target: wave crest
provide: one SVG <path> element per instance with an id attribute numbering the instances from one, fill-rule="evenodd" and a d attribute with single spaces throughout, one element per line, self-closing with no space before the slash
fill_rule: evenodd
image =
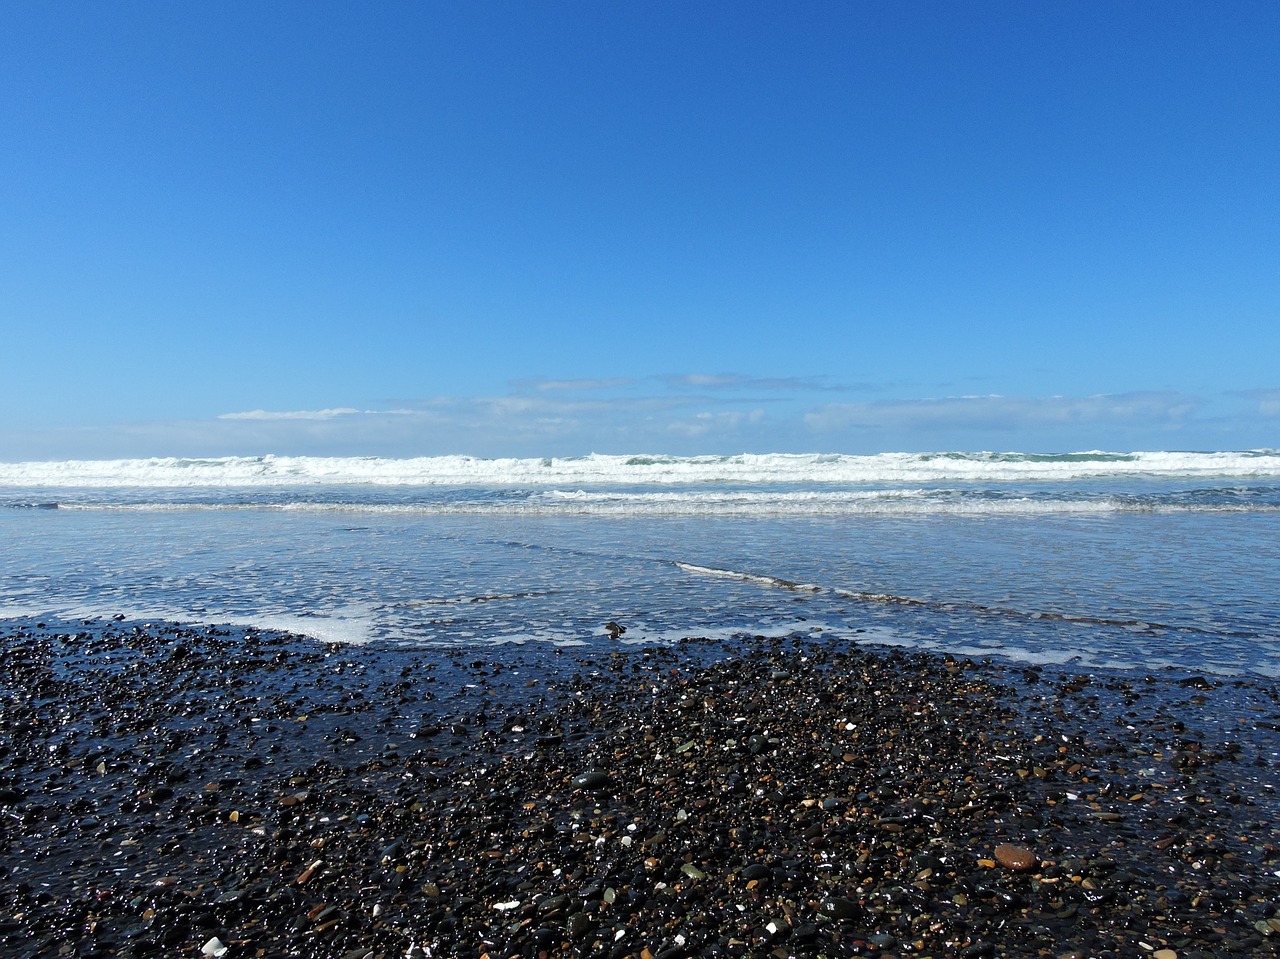
<path id="1" fill-rule="evenodd" d="M 969 452 L 850 454 L 741 454 L 729 456 L 607 455 L 558 458 L 490 458 L 447 456 L 409 458 L 260 456 L 254 457 L 118 459 L 0 463 L 0 486 L 30 488 L 96 488 L 101 487 L 186 488 L 318 486 L 506 486 L 739 484 L 762 485 L 782 484 L 831 485 L 961 482 L 1002 483 L 1117 478 L 1261 478 L 1280 477 L 1280 452 L 1273 450 L 1229 452 L 1187 452 L 1165 451 L 1117 453 L 1097 451 L 1056 454 Z"/>

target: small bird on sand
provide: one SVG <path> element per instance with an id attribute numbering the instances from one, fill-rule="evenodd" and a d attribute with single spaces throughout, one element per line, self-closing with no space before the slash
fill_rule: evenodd
<path id="1" fill-rule="evenodd" d="M 626 628 L 613 621 L 606 623 L 604 628 L 610 639 L 617 640 L 621 634 L 626 633 Z"/>

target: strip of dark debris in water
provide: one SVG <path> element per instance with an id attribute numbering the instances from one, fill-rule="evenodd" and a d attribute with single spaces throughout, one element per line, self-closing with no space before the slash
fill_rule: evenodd
<path id="1" fill-rule="evenodd" d="M 1255 954 L 1280 940 L 1280 817 L 1275 793 L 1280 703 L 1275 685 L 1183 675 L 1079 675 L 865 647 L 840 638 L 698 642 L 623 652 L 508 648 L 478 652 L 335 646 L 259 631 L 92 623 L 70 630 L 18 624 L 0 637 L 0 819 L 0 947 L 11 957 L 55 956 L 68 943 L 77 956 L 611 956 L 1121 956 L 1141 950 L 1161 958 Z"/>

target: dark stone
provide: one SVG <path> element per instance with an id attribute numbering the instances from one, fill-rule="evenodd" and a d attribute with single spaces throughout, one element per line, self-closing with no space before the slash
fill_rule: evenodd
<path id="1" fill-rule="evenodd" d="M 611 776 L 605 772 L 592 770 L 583 772 L 575 776 L 570 782 L 571 788 L 589 791 L 602 792 L 611 789 L 613 782 Z"/>
<path id="2" fill-rule="evenodd" d="M 820 914 L 834 921 L 853 921 L 861 919 L 864 913 L 862 906 L 857 901 L 844 897 L 831 897 L 821 903 Z"/>

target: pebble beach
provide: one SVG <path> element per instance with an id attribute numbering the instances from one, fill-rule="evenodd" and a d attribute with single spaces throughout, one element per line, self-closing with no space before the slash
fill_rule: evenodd
<path id="1" fill-rule="evenodd" d="M 1273 682 L 1175 673 L 1097 675 L 856 644 L 854 636 L 743 638 L 624 650 L 515 648 L 486 652 L 324 644 L 286 633 L 104 621 L 52 624 L 11 623 L 0 638 L 0 952 L 7 956 L 380 957 L 830 957 L 859 956 L 1196 957 L 1273 954 L 1280 943 L 1280 823 L 1276 767 L 1280 750 L 1280 693 Z"/>

